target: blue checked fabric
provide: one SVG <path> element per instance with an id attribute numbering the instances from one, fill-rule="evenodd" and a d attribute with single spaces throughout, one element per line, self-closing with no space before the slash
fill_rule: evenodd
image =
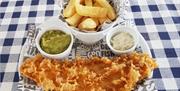
<path id="1" fill-rule="evenodd" d="M 152 55 L 156 60 L 159 66 L 154 72 L 153 76 L 156 86 L 157 90 L 162 91 L 176 91 L 180 90 L 180 0 L 129 0 L 130 2 L 129 15 L 131 19 L 133 19 L 137 29 L 143 36 L 147 42 L 151 50 Z M 60 13 L 58 5 L 55 4 L 54 0 L 1 0 L 0 3 L 0 91 L 15 91 L 19 79 L 18 76 L 18 60 L 23 43 L 24 43 L 28 24 L 35 23 L 37 26 L 52 16 L 56 16 Z"/>

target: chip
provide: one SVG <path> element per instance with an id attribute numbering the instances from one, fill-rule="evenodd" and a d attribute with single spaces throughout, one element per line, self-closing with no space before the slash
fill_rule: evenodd
<path id="1" fill-rule="evenodd" d="M 117 17 L 116 16 L 115 12 L 113 8 L 107 1 L 108 0 L 96 0 L 97 3 L 103 7 L 104 7 L 108 9 L 108 14 L 107 12 L 108 15 L 108 19 L 109 17 L 112 21 L 113 20 Z"/>
<path id="2" fill-rule="evenodd" d="M 97 24 L 95 20 L 91 18 L 87 18 L 85 19 L 79 24 L 78 28 L 82 30 L 94 30 L 97 26 Z"/>
<path id="3" fill-rule="evenodd" d="M 83 16 L 78 15 L 80 14 L 75 13 L 73 16 L 66 19 L 65 18 L 66 22 L 68 22 L 69 25 L 73 26 L 77 26 L 79 23 L 82 17 Z"/>
<path id="4" fill-rule="evenodd" d="M 70 16 L 74 15 L 75 11 L 75 3 L 74 5 L 75 1 L 76 0 L 69 0 L 69 2 L 65 9 L 64 8 L 63 15 L 65 17 L 72 17 Z"/>
<path id="5" fill-rule="evenodd" d="M 84 6 L 80 4 L 80 0 L 76 0 L 75 5 L 76 11 L 79 15 L 83 16 L 96 17 L 105 17 L 107 14 L 107 9 L 105 8 L 99 7 L 85 6 Z"/>

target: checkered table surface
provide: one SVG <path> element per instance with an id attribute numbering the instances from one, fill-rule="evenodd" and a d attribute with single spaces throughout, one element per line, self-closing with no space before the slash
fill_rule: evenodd
<path id="1" fill-rule="evenodd" d="M 155 80 L 156 88 L 160 91 L 176 91 L 180 90 L 180 0 L 130 0 L 130 12 L 129 14 L 134 21 L 138 30 L 143 36 L 147 42 L 151 50 L 152 55 L 156 59 L 159 66 L 154 72 L 153 76 L 154 82 Z M 35 23 L 36 25 L 40 24 L 52 16 L 57 16 L 59 13 L 59 7 L 55 4 L 54 0 L 1 0 L 0 3 L 0 91 L 15 91 L 19 79 L 18 76 L 18 60 L 23 43 L 24 43 L 28 24 Z"/>

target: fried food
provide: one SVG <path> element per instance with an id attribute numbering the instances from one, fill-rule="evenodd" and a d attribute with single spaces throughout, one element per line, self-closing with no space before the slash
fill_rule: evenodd
<path id="1" fill-rule="evenodd" d="M 112 22 L 107 16 L 105 17 L 100 18 L 96 18 L 98 21 L 98 25 L 99 23 L 102 24 L 105 22 L 109 22 L 108 23 Z M 99 5 L 96 1 L 94 4 L 94 6 L 101 7 L 100 4 Z"/>
<path id="2" fill-rule="evenodd" d="M 109 22 L 107 23 L 113 22 L 107 17 L 103 18 L 100 18 L 98 19 L 101 25 L 102 24 L 105 22 Z"/>
<path id="3" fill-rule="evenodd" d="M 46 91 L 129 91 L 133 90 L 136 85 L 138 81 L 140 81 L 144 79 L 150 75 L 151 71 L 157 67 L 157 65 L 154 60 L 147 55 L 146 54 L 138 53 L 134 53 L 130 54 L 125 54 L 118 57 L 115 57 L 111 59 L 104 57 L 93 57 L 88 59 L 86 58 L 77 58 L 72 61 L 66 60 L 57 60 L 45 58 L 43 57 L 39 54 L 37 55 L 33 58 L 26 59 L 22 65 L 20 67 L 20 73 L 24 76 L 29 78 L 33 80 Z"/>
<path id="4" fill-rule="evenodd" d="M 70 16 L 74 15 L 75 11 L 75 4 L 74 6 L 75 0 L 69 0 L 69 2 L 65 9 L 64 8 L 63 15 L 65 17 L 72 17 Z"/>
<path id="5" fill-rule="evenodd" d="M 96 0 L 97 3 L 103 7 L 107 8 L 108 10 L 108 18 L 112 20 L 113 20 L 117 17 L 116 16 L 115 12 L 113 8 L 107 1 L 108 0 Z"/>
<path id="6" fill-rule="evenodd" d="M 93 1 L 91 0 L 85 0 L 85 5 L 88 6 L 92 6 L 93 5 Z"/>
<path id="7" fill-rule="evenodd" d="M 80 20 L 80 19 L 83 17 L 78 14 L 76 12 L 73 16 L 66 19 L 65 18 L 66 23 L 67 21 L 69 25 L 73 26 L 77 26 L 79 24 Z"/>
<path id="8" fill-rule="evenodd" d="M 108 23 L 115 19 L 116 17 L 115 11 L 114 10 L 110 4 L 105 0 L 99 0 L 97 3 L 97 0 L 70 0 L 68 4 L 64 10 L 63 12 L 63 16 L 64 16 L 67 23 L 72 26 L 79 28 L 81 30 L 88 29 L 88 31 L 90 30 L 94 30 L 98 31 L 101 26 L 104 22 L 108 22 Z M 84 28 L 81 27 L 83 23 L 82 22 L 87 18 L 92 18 L 95 22 L 96 20 L 96 27 L 94 29 Z M 87 27 L 94 27 L 93 23 L 92 26 L 90 25 Z M 98 4 L 101 2 L 102 2 L 102 4 Z M 84 18 L 79 18 L 81 16 Z M 79 16 L 76 15 L 78 14 Z"/>
<path id="9" fill-rule="evenodd" d="M 94 6 L 98 7 L 102 7 L 96 2 L 95 1 Z"/>
<path id="10" fill-rule="evenodd" d="M 80 0 L 76 0 L 75 5 L 76 11 L 79 15 L 83 16 L 96 17 L 105 17 L 107 14 L 107 9 L 105 8 L 99 7 L 85 6 L 84 6 L 80 4 Z"/>
<path id="11" fill-rule="evenodd" d="M 85 20 L 83 21 L 79 24 L 78 28 L 82 30 L 95 30 L 95 29 L 97 26 L 97 24 L 95 20 L 91 18 L 85 18 L 87 19 L 83 19 Z"/>

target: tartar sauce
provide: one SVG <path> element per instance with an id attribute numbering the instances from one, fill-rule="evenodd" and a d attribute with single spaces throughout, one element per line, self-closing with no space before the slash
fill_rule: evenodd
<path id="1" fill-rule="evenodd" d="M 126 32 L 119 32 L 118 34 L 114 35 L 111 39 L 111 44 L 114 49 L 122 51 L 130 49 L 132 46 L 133 48 L 134 42 L 133 36 Z"/>

